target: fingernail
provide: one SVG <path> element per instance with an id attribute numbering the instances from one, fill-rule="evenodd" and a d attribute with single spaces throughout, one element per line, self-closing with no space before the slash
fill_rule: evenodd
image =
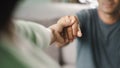
<path id="1" fill-rule="evenodd" d="M 78 32 L 78 36 L 81 37 L 82 35 L 82 33 L 80 32 Z"/>

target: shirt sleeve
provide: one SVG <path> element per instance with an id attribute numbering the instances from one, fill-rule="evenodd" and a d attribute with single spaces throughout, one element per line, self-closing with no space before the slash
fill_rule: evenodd
<path id="1" fill-rule="evenodd" d="M 23 35 L 26 39 L 30 40 L 30 42 L 31 42 L 37 46 L 39 46 L 41 48 L 45 48 L 49 46 L 51 41 L 51 34 L 53 34 L 49 31 L 51 30 L 47 30 L 49 29 L 41 25 L 34 22 L 20 20 L 16 20 L 15 23 L 16 28 L 17 32 Z"/>
<path id="2" fill-rule="evenodd" d="M 83 10 L 82 10 L 76 13 L 76 15 L 78 19 L 81 31 L 83 36 L 82 37 L 88 36 L 87 35 L 87 34 L 90 24 L 91 20 L 90 15 L 90 11 L 89 13 L 90 9 L 85 9 Z"/>
<path id="3" fill-rule="evenodd" d="M 77 19 L 78 17 L 79 24 L 82 30 L 84 28 L 87 22 L 89 13 L 88 12 L 87 8 L 86 10 L 82 10 L 76 13 Z"/>

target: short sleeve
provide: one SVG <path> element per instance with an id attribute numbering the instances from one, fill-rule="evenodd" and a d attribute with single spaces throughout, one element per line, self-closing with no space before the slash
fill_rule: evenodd
<path id="1" fill-rule="evenodd" d="M 77 18 L 78 18 L 81 29 L 82 29 L 86 26 L 87 22 L 89 19 L 89 13 L 87 8 L 86 10 L 82 10 L 76 13 Z"/>

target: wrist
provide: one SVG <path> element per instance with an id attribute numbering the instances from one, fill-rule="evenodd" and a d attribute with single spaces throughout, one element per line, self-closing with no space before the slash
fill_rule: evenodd
<path id="1" fill-rule="evenodd" d="M 51 44 L 55 42 L 57 38 L 56 39 L 55 30 L 54 29 L 49 27 L 48 30 L 51 34 L 50 37 L 51 35 Z"/>

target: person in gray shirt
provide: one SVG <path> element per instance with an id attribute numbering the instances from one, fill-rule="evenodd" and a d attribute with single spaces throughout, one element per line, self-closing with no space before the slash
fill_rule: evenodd
<path id="1" fill-rule="evenodd" d="M 82 35 L 80 36 L 82 37 L 78 38 L 79 45 L 77 47 L 77 68 L 120 68 L 120 11 L 119 13 L 120 7 L 120 0 L 98 0 L 99 5 L 98 8 L 94 9 L 89 9 L 80 11 L 75 15 L 77 16 L 69 16 L 69 18 L 65 18 L 66 19 L 70 19 L 71 21 L 75 19 L 75 21 L 77 23 L 72 26 L 67 28 L 66 31 L 68 32 L 67 37 L 70 39 L 68 40 L 73 40 L 77 35 L 78 32 L 77 32 L 79 28 L 78 28 L 80 25 L 81 34 L 80 32 L 78 33 Z M 65 17 L 61 17 L 63 18 Z"/>

